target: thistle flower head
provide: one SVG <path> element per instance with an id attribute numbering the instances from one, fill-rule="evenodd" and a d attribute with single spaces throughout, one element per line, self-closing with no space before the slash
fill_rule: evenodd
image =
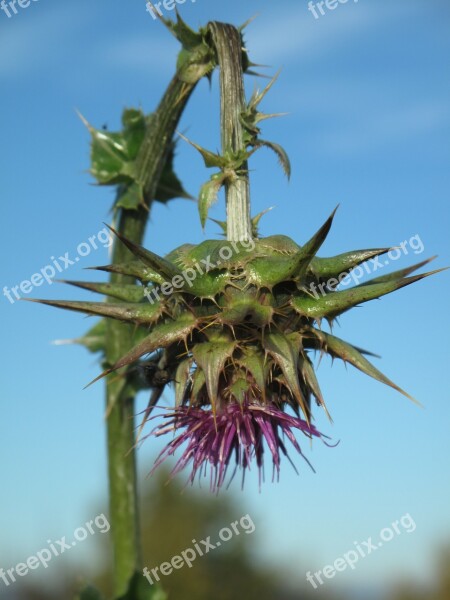
<path id="1" fill-rule="evenodd" d="M 278 235 L 239 242 L 208 240 L 198 245 L 185 244 L 163 258 L 119 236 L 134 256 L 134 261 L 99 268 L 134 276 L 142 285 L 101 284 L 74 282 L 78 286 L 110 296 L 114 303 L 43 301 L 51 305 L 136 324 L 134 347 L 96 379 L 121 369 L 132 384 L 136 365 L 160 370 L 162 374 L 147 383 L 153 390 L 152 399 L 143 421 L 143 425 L 167 383 L 175 387 L 175 410 L 155 432 L 158 436 L 171 430 L 177 434 L 160 456 L 157 465 L 186 442 L 187 446 L 176 464 L 175 473 L 192 463 L 191 482 L 209 463 L 211 470 L 211 487 L 217 491 L 223 484 L 231 461 L 245 473 L 254 458 L 261 474 L 264 444 L 269 448 L 274 470 L 278 475 L 281 455 L 286 454 L 286 439 L 300 452 L 293 433 L 296 429 L 310 437 L 322 437 L 312 425 L 312 399 L 328 414 L 311 358 L 316 351 L 347 362 L 372 377 L 409 396 L 368 361 L 366 352 L 325 331 L 321 324 L 326 320 L 331 326 L 337 317 L 355 306 L 390 293 L 430 275 L 409 275 L 427 262 L 339 291 L 335 288 L 342 277 L 367 260 L 387 252 L 389 248 L 351 251 L 331 258 L 319 258 L 317 254 L 331 227 L 334 213 L 303 247 L 286 236 Z M 102 332 L 98 325 L 85 342 L 92 347 L 93 333 L 97 350 Z M 285 414 L 290 407 L 295 416 Z"/>

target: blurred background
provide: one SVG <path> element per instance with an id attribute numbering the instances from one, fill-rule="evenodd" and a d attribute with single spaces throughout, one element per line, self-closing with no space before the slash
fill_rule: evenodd
<path id="1" fill-rule="evenodd" d="M 388 388 L 341 364 L 321 363 L 318 375 L 335 423 L 331 424 L 318 414 L 316 426 L 341 444 L 334 448 L 304 443 L 303 450 L 317 473 L 296 459 L 299 476 L 285 460 L 279 484 L 267 480 L 259 492 L 256 473 L 249 475 L 243 492 L 238 479 L 217 498 L 204 489 L 185 487 L 183 475 L 168 485 L 166 472 L 146 477 L 165 441 L 148 440 L 139 451 L 145 562 L 151 569 L 190 545 L 249 513 L 255 525 L 255 533 L 233 537 L 227 544 L 163 580 L 172 600 L 329 598 L 413 600 L 450 598 L 449 365 L 448 274 L 444 273 L 353 312 L 339 321 L 343 338 L 383 356 L 375 364 L 424 405 L 422 410 Z M 447 0 L 352 0 L 315 17 L 306 0 L 188 1 L 180 8 L 182 16 L 194 29 L 213 19 L 240 24 L 258 13 L 245 35 L 252 61 L 270 66 L 261 71 L 271 76 L 282 67 L 280 78 L 263 103 L 264 112 L 287 112 L 288 116 L 264 123 L 264 138 L 283 144 L 290 156 L 294 173 L 288 184 L 270 151 L 257 153 L 251 163 L 253 213 L 276 206 L 262 221 L 261 235 L 283 233 L 303 244 L 339 203 L 340 207 L 322 256 L 357 248 L 398 245 L 417 235 L 424 247 L 420 256 L 410 248 L 385 269 L 400 269 L 436 254 L 435 268 L 449 265 L 450 6 Z M 89 172 L 89 134 L 75 113 L 77 108 L 96 128 L 119 129 L 122 109 L 132 107 L 153 110 L 173 73 L 179 44 L 145 9 L 145 0 L 130 2 L 36 0 L 10 17 L 0 10 L 1 287 L 13 288 L 66 252 L 73 257 L 78 246 L 111 222 L 112 190 L 94 186 Z M 81 347 L 51 345 L 52 340 L 78 337 L 92 324 L 81 316 L 10 300 L 2 293 L 0 456 L 0 565 L 5 571 L 94 518 L 108 511 L 102 382 L 84 391 L 82 387 L 99 373 L 99 363 Z M 107 534 L 98 533 L 7 587 L 0 577 L 1 600 L 68 599 L 83 582 L 92 580 L 108 592 L 110 567 Z M 177 200 L 153 206 L 145 245 L 161 255 L 184 242 L 196 243 L 220 233 L 212 221 L 202 233 L 194 202 Z M 220 147 L 217 73 L 211 84 L 201 81 L 183 117 L 180 130 L 197 143 L 213 150 Z M 384 546 L 315 589 L 305 579 L 370 537 L 374 538 L 407 513 L 417 526 L 411 534 L 403 530 Z M 177 146 L 176 170 L 186 189 L 194 196 L 210 174 L 195 151 L 182 141 Z M 60 275 L 73 280 L 99 277 L 83 268 L 108 262 L 108 249 L 100 245 Z M 51 298 L 88 298 L 88 294 L 54 283 L 32 290 L 27 296 Z M 224 217 L 223 197 L 210 213 L 216 220 Z M 266 81 L 248 77 L 247 93 Z M 148 395 L 139 397 L 139 411 L 145 407 Z"/>

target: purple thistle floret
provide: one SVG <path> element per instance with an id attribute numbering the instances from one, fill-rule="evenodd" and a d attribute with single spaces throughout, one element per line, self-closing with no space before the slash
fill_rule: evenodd
<path id="1" fill-rule="evenodd" d="M 282 410 L 272 405 L 264 405 L 253 402 L 246 402 L 242 404 L 230 403 L 223 406 L 214 419 L 213 410 L 186 406 L 180 406 L 164 416 L 165 422 L 157 426 L 150 435 L 158 436 L 184 429 L 159 454 L 152 472 L 167 458 L 172 455 L 187 441 L 187 445 L 172 471 L 170 476 L 175 476 L 192 462 L 192 471 L 187 482 L 192 484 L 198 473 L 199 479 L 207 474 L 208 462 L 210 466 L 211 491 L 218 492 L 223 485 L 230 462 L 235 458 L 235 467 L 229 482 L 240 467 L 243 472 L 242 486 L 246 471 L 255 457 L 259 473 L 259 485 L 264 478 L 263 467 L 264 440 L 270 450 L 273 466 L 273 479 L 279 478 L 281 452 L 293 464 L 288 455 L 283 439 L 287 438 L 298 453 L 311 465 L 303 453 L 291 429 L 298 429 L 309 438 L 317 437 L 323 439 L 324 437 L 316 428 L 300 418 L 288 415 Z"/>

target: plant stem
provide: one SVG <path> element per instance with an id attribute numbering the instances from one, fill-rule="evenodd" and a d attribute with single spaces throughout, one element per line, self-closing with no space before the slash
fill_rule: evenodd
<path id="1" fill-rule="evenodd" d="M 109 480 L 111 532 L 114 554 L 114 592 L 117 597 L 125 594 L 133 574 L 141 568 L 136 470 L 136 454 L 134 449 L 135 415 L 135 393 L 125 375 L 121 377 L 116 375 L 108 377 L 106 387 L 106 401 L 108 414 L 107 427 L 108 466 Z M 183 84 L 176 75 L 172 80 L 156 112 L 150 119 L 146 135 L 137 160 L 140 184 L 144 187 L 144 205 L 137 210 L 121 210 L 118 227 L 118 231 L 137 244 L 142 244 L 149 212 L 163 168 L 172 145 L 176 125 L 196 84 Z M 108 366 L 112 365 L 132 347 L 134 327 L 107 318 L 106 341 L 106 362 Z M 113 250 L 113 263 L 121 263 L 131 260 L 131 255 L 122 243 L 115 240 Z M 109 280 L 113 283 L 134 283 L 134 279 L 120 274 L 112 274 Z"/>
<path id="2" fill-rule="evenodd" d="M 216 50 L 218 63 L 220 68 L 221 122 L 222 153 L 236 153 L 245 149 L 244 142 L 244 132 L 241 120 L 241 115 L 245 107 L 245 95 L 243 79 L 242 52 L 241 34 L 234 26 L 218 22 L 212 22 L 208 24 Z M 227 238 L 231 241 L 240 241 L 251 239 L 252 233 L 250 211 L 250 189 L 247 162 L 242 165 L 238 178 L 228 182 L 225 187 L 227 216 Z"/>

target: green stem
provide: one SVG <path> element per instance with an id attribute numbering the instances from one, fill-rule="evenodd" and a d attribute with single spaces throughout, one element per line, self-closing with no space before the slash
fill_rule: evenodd
<path id="1" fill-rule="evenodd" d="M 218 63 L 220 68 L 221 122 L 222 153 L 236 153 L 245 149 L 243 127 L 241 121 L 241 116 L 245 108 L 245 93 L 243 79 L 242 50 L 241 33 L 232 25 L 212 21 L 208 25 L 216 50 Z M 227 223 L 227 238 L 231 241 L 240 241 L 251 239 L 252 233 L 250 211 L 250 189 L 247 162 L 242 165 L 237 178 L 227 182 L 225 189 L 226 193 Z"/>
<path id="2" fill-rule="evenodd" d="M 131 578 L 141 567 L 136 469 L 136 454 L 133 448 L 135 428 L 135 393 L 125 377 L 116 374 L 107 378 L 106 391 L 106 401 L 108 414 L 107 433 L 111 531 L 114 554 L 114 592 L 117 597 L 126 593 Z M 172 80 L 156 112 L 150 119 L 148 130 L 137 160 L 140 183 L 144 190 L 144 205 L 137 210 L 121 210 L 118 231 L 134 242 L 141 245 L 152 201 L 156 192 L 157 185 L 169 153 L 177 124 L 195 85 L 183 83 L 176 75 Z M 132 347 L 134 328 L 108 318 L 106 333 L 106 364 L 111 366 Z M 123 244 L 115 242 L 113 249 L 113 263 L 120 263 L 131 260 L 131 255 Z M 135 283 L 132 278 L 113 273 L 110 278 L 111 283 Z"/>

